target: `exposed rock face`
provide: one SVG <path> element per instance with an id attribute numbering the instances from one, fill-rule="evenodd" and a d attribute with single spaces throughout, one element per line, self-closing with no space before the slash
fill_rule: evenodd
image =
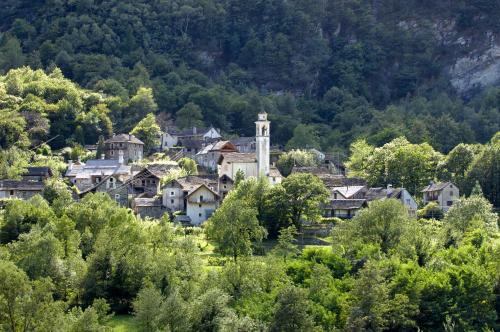
<path id="1" fill-rule="evenodd" d="M 471 53 L 466 56 L 458 58 L 449 71 L 451 78 L 451 83 L 460 94 L 465 95 L 472 91 L 500 83 L 500 45 L 494 42 L 490 47 L 483 51 L 478 53 Z"/>

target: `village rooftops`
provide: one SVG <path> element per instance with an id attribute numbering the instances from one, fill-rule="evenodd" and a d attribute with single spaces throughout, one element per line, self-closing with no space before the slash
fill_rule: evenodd
<path id="1" fill-rule="evenodd" d="M 128 134 L 118 134 L 106 140 L 105 143 L 131 143 L 135 144 L 144 145 L 144 143 L 136 137 L 134 135 Z"/>
<path id="2" fill-rule="evenodd" d="M 211 183 L 210 179 L 207 179 L 196 176 L 188 176 L 186 177 L 180 178 L 172 181 L 175 181 L 181 186 L 183 191 L 187 191 L 189 193 L 200 186 L 201 185 L 207 185 L 207 187 L 209 187 Z"/>
<path id="3" fill-rule="evenodd" d="M 255 137 L 239 137 L 237 138 L 232 140 L 232 141 L 235 146 L 249 144 L 257 142 Z"/>
<path id="4" fill-rule="evenodd" d="M 23 176 L 28 177 L 49 177 L 53 175 L 51 168 L 47 167 L 29 167 L 28 166 L 27 171 Z"/>
<path id="5" fill-rule="evenodd" d="M 452 185 L 452 183 L 450 182 L 444 182 L 440 183 L 432 183 L 430 184 L 421 191 L 422 192 L 427 192 L 440 191 L 447 187 L 448 185 Z"/>
<path id="6" fill-rule="evenodd" d="M 179 168 L 177 164 L 176 164 L 157 163 L 159 164 L 148 164 L 144 169 L 148 171 L 154 176 L 160 179 L 161 179 L 168 174 L 171 170 L 175 170 Z"/>

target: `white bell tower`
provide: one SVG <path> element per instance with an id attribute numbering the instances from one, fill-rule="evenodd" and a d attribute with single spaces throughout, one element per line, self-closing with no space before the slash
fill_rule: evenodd
<path id="1" fill-rule="evenodd" d="M 267 120 L 267 113 L 263 112 L 258 114 L 258 121 L 255 122 L 256 126 L 256 147 L 257 169 L 259 176 L 268 176 L 270 171 L 270 121 Z"/>

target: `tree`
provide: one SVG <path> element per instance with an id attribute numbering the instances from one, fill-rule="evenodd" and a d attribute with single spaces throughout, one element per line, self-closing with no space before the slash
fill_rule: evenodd
<path id="1" fill-rule="evenodd" d="M 7 71 L 10 69 L 17 68 L 23 66 L 25 62 L 25 57 L 22 50 L 21 45 L 18 39 L 13 37 L 7 39 L 6 43 L 0 48 L 0 68 Z"/>
<path id="2" fill-rule="evenodd" d="M 500 143 L 490 143 L 485 146 L 480 154 L 474 160 L 467 175 L 467 179 L 469 190 L 471 190 L 475 182 L 478 181 L 483 191 L 485 197 L 493 203 L 495 207 L 500 207 L 500 166 Z M 468 192 L 467 187 L 465 192 Z"/>
<path id="3" fill-rule="evenodd" d="M 176 112 L 176 123 L 179 128 L 184 129 L 186 128 L 201 127 L 203 126 L 203 116 L 201 108 L 196 104 L 192 102 L 188 102 L 181 108 Z"/>
<path id="4" fill-rule="evenodd" d="M 179 159 L 178 163 L 181 168 L 185 170 L 186 175 L 197 175 L 198 173 L 196 162 L 192 159 L 186 157 Z"/>
<path id="5" fill-rule="evenodd" d="M 236 263 L 238 257 L 252 255 L 252 242 L 261 242 L 266 235 L 265 229 L 259 225 L 257 217 L 257 210 L 244 201 L 235 200 L 230 193 L 221 206 L 217 209 L 212 217 L 207 221 L 206 228 L 207 237 L 217 245 L 217 250 L 225 255 L 231 256 Z"/>
<path id="6" fill-rule="evenodd" d="M 475 184 L 471 192 L 470 196 L 479 196 L 484 197 L 482 189 L 480 183 L 479 185 L 479 181 L 476 180 Z"/>
<path id="7" fill-rule="evenodd" d="M 96 158 L 99 160 L 104 153 L 105 149 L 105 140 L 103 135 L 100 135 L 98 139 L 96 150 Z"/>
<path id="8" fill-rule="evenodd" d="M 322 181 L 315 175 L 308 173 L 295 173 L 284 179 L 281 184 L 282 189 L 284 190 L 276 192 L 275 199 L 287 202 L 287 207 L 285 211 L 281 211 L 281 213 L 287 216 L 289 220 L 296 228 L 300 230 L 302 218 L 305 217 L 311 220 L 316 220 L 320 214 L 320 204 L 326 200 L 329 196 L 329 193 Z"/>
<path id="9" fill-rule="evenodd" d="M 238 171 L 236 173 L 234 181 L 234 187 L 236 188 L 245 178 L 245 174 L 242 169 L 238 169 Z"/>
<path id="10" fill-rule="evenodd" d="M 126 118 L 128 127 L 130 127 L 135 123 L 144 118 L 148 116 L 148 114 L 153 113 L 153 114 L 157 111 L 158 107 L 154 99 L 153 94 L 152 88 L 140 87 L 137 92 L 130 100 L 127 117 Z"/>
<path id="11" fill-rule="evenodd" d="M 347 164 L 351 169 L 354 175 L 365 177 L 370 185 L 375 186 L 384 186 L 388 184 L 407 188 L 409 192 L 415 194 L 435 177 L 436 168 L 441 159 L 441 155 L 435 151 L 428 143 L 418 144 L 410 144 L 406 138 L 402 137 L 390 142 L 379 148 L 374 148 L 366 145 L 363 141 L 353 144 L 352 150 L 353 154 Z"/>
<path id="12" fill-rule="evenodd" d="M 364 245 L 376 245 L 384 254 L 388 254 L 399 245 L 402 236 L 408 228 L 410 221 L 406 207 L 397 200 L 393 199 L 385 199 L 371 202 L 369 207 L 360 211 L 349 223 L 344 223 L 335 228 L 333 235 L 335 245 L 339 244 L 344 246 L 344 248 L 354 248 L 356 243 L 360 242 Z"/>
<path id="13" fill-rule="evenodd" d="M 303 167 L 310 167 L 319 165 L 319 161 L 316 154 L 311 151 L 305 150 L 292 150 L 282 154 L 279 158 L 276 165 L 280 171 L 282 175 L 286 177 L 290 174 L 294 166 Z"/>
<path id="14" fill-rule="evenodd" d="M 156 331 L 160 329 L 160 317 L 162 313 L 164 298 L 158 289 L 153 284 L 148 284 L 141 289 L 133 303 L 135 319 L 140 327 L 141 331 Z"/>
<path id="15" fill-rule="evenodd" d="M 153 148 L 157 147 L 159 144 L 159 139 L 161 132 L 160 128 L 156 122 L 156 118 L 155 118 L 154 114 L 150 113 L 136 125 L 131 132 L 131 133 L 144 142 L 144 149 L 145 153 L 151 152 Z"/>
<path id="16" fill-rule="evenodd" d="M 314 331 L 314 322 L 311 316 L 311 305 L 306 296 L 306 292 L 304 290 L 294 286 L 285 286 L 278 295 L 276 303 L 274 308 L 271 322 L 270 331 L 276 332 Z"/>
<path id="17" fill-rule="evenodd" d="M 315 148 L 319 148 L 319 139 L 315 127 L 311 125 L 300 124 L 293 130 L 293 137 L 287 142 L 286 147 L 287 150 L 308 148 L 306 149 Z"/>
<path id="18" fill-rule="evenodd" d="M 274 249 L 274 250 L 278 255 L 282 256 L 285 263 L 288 256 L 292 256 L 297 254 L 300 252 L 297 245 L 294 243 L 296 242 L 295 238 L 297 234 L 297 229 L 293 225 L 286 228 L 282 228 L 279 232 L 280 233 L 278 237 L 278 243 Z"/>

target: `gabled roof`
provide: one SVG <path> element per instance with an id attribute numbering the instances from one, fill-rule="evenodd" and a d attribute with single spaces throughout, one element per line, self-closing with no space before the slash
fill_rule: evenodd
<path id="1" fill-rule="evenodd" d="M 256 155 L 255 153 L 245 153 L 233 152 L 231 153 L 226 153 L 221 155 L 219 159 L 218 164 L 221 164 L 223 160 L 230 163 L 232 162 L 243 163 L 253 163 L 257 162 Z"/>
<path id="2" fill-rule="evenodd" d="M 204 147 L 199 153 L 198 151 L 198 155 L 206 154 L 210 152 L 215 151 L 229 150 L 229 152 L 236 152 L 238 151 L 236 147 L 232 142 L 228 141 L 217 141 L 219 142 L 209 144 Z"/>
<path id="3" fill-rule="evenodd" d="M 453 183 L 450 182 L 442 182 L 440 183 L 432 183 L 430 184 L 421 191 L 423 192 L 425 192 L 440 191 L 442 190 Z"/>
<path id="4" fill-rule="evenodd" d="M 364 186 L 345 186 L 341 187 L 334 187 L 332 188 L 332 192 L 337 192 L 339 193 L 346 198 L 349 198 L 356 194 L 360 191 L 366 187 Z"/>
<path id="5" fill-rule="evenodd" d="M 204 187 L 208 190 L 213 193 L 215 197 L 219 197 L 219 194 L 210 188 L 207 184 L 203 183 L 203 184 L 198 185 L 195 187 L 189 192 L 188 193 L 186 197 L 189 197 L 201 188 Z"/>
<path id="6" fill-rule="evenodd" d="M 126 165 L 122 164 L 117 160 L 111 160 L 99 159 L 97 160 L 88 160 L 86 164 L 79 167 L 74 167 L 78 165 L 73 165 L 73 169 L 67 172 L 65 176 L 73 176 L 77 178 L 89 178 L 92 176 L 107 176 L 111 174 L 122 175 L 131 175 L 131 166 Z"/>
<path id="7" fill-rule="evenodd" d="M 126 143 L 132 143 L 137 144 L 144 145 L 144 143 L 136 137 L 134 135 L 128 134 L 118 134 L 120 135 L 115 135 L 112 137 L 106 140 L 105 143 L 121 143 L 125 142 Z"/>
<path id="8" fill-rule="evenodd" d="M 331 200 L 330 204 L 326 206 L 332 209 L 341 209 L 346 210 L 359 209 L 367 206 L 367 201 L 364 199 L 338 199 L 334 200 Z"/>
<path id="9" fill-rule="evenodd" d="M 207 185 L 207 187 L 210 183 L 210 180 L 196 176 L 188 176 L 186 177 L 180 178 L 173 181 L 178 183 L 181 187 L 183 191 L 191 192 L 194 188 L 198 187 L 203 184 Z M 164 187 L 168 187 L 167 183 Z"/>

